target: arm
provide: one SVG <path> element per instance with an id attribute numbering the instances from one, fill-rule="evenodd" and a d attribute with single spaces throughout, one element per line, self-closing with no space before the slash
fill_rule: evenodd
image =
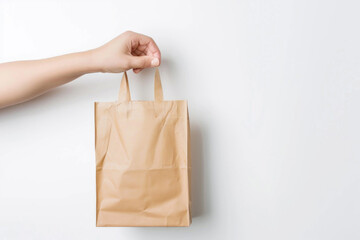
<path id="1" fill-rule="evenodd" d="M 50 89 L 67 83 L 87 73 L 100 72 L 110 72 L 117 73 L 132 69 L 136 74 L 146 67 L 154 67 L 160 65 L 161 57 L 160 52 L 155 42 L 149 37 L 132 32 L 125 32 L 104 45 L 98 48 L 83 52 L 73 53 L 41 60 L 19 61 L 0 64 L 0 108 L 26 101 L 39 95 Z"/>

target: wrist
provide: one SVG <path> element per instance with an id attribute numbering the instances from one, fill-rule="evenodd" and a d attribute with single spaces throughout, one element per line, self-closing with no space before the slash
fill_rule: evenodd
<path id="1" fill-rule="evenodd" d="M 86 60 L 86 64 L 88 73 L 103 72 L 105 72 L 106 71 L 102 68 L 101 63 L 99 60 L 100 58 L 98 57 L 97 50 L 99 49 L 93 49 L 83 52 L 82 53 L 84 57 Z"/>

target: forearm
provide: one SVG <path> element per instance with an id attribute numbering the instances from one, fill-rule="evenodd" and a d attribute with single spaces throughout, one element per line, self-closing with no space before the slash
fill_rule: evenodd
<path id="1" fill-rule="evenodd" d="M 91 50 L 85 52 L 73 53 L 46 59 L 39 60 L 23 61 L 12 62 L 0 64 L 0 108 L 22 102 L 35 97 L 45 92 L 50 89 L 61 85 L 71 81 L 87 73 L 99 71 L 93 63 Z"/>

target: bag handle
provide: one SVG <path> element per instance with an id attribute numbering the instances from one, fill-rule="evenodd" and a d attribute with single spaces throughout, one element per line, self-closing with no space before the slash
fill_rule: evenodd
<path id="1" fill-rule="evenodd" d="M 118 101 L 121 102 L 127 102 L 131 101 L 131 98 L 128 80 L 126 70 L 123 75 L 122 79 L 118 96 Z M 160 78 L 160 74 L 158 69 L 157 67 L 155 72 L 154 87 L 154 97 L 155 101 L 163 101 L 163 92 Z"/>

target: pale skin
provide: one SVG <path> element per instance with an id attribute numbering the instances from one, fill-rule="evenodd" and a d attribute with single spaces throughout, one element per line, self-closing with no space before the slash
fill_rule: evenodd
<path id="1" fill-rule="evenodd" d="M 136 74 L 146 68 L 159 66 L 161 62 L 161 53 L 154 40 L 147 36 L 133 32 L 127 31 L 100 47 L 86 51 L 74 53 L 38 60 L 33 60 L 10 62 L 0 64 L 0 109 L 12 105 L 27 101 L 51 89 L 72 81 L 81 76 L 88 73 L 103 72 L 120 73 L 132 69 Z"/>

